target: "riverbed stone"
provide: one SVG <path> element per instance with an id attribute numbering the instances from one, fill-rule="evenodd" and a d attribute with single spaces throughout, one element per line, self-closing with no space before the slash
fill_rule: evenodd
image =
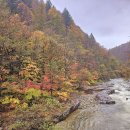
<path id="1" fill-rule="evenodd" d="M 115 93 L 115 90 L 105 90 L 101 92 L 96 95 L 96 99 L 98 100 L 100 104 L 115 104 L 116 102 L 108 95 Z"/>

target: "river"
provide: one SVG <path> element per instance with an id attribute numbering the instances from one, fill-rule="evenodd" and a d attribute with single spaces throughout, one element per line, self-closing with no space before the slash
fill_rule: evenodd
<path id="1" fill-rule="evenodd" d="M 115 89 L 115 94 L 112 94 L 111 96 L 116 102 L 116 104 L 110 105 L 106 105 L 96 104 L 92 105 L 93 101 L 91 104 L 90 109 L 88 106 L 84 108 L 82 108 L 71 114 L 66 120 L 62 122 L 57 125 L 57 130 L 130 130 L 130 82 L 126 81 L 122 79 L 114 79 L 104 84 L 111 85 L 113 85 L 113 89 Z M 88 98 L 86 95 L 86 99 Z M 88 101 L 87 99 L 86 102 Z M 90 95 L 89 96 L 90 98 Z"/>

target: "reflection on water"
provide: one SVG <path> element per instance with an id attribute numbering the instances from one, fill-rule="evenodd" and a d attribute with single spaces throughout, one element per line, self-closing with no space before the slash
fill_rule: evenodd
<path id="1" fill-rule="evenodd" d="M 64 130 L 130 130 L 130 82 L 125 81 L 122 79 L 114 79 L 107 83 L 110 84 L 114 84 L 114 88 L 116 91 L 116 93 L 110 96 L 116 101 L 116 104 L 114 105 L 100 105 L 97 111 L 93 113 L 89 113 L 86 108 L 86 110 L 82 110 L 79 112 L 78 112 L 68 120 L 69 127 L 65 126 L 64 125 Z"/>

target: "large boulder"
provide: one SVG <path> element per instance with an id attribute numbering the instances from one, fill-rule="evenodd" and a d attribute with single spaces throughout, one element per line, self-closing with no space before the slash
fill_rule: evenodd
<path id="1" fill-rule="evenodd" d="M 115 104 L 116 102 L 108 95 L 115 93 L 115 90 L 105 90 L 101 92 L 96 95 L 96 99 L 98 100 L 100 104 Z"/>
<path id="2" fill-rule="evenodd" d="M 113 86 L 113 84 L 108 85 L 110 84 L 100 84 L 102 85 L 88 87 L 84 87 L 84 89 L 83 89 L 86 94 L 92 94 L 96 92 L 100 92 L 106 90 L 108 90 L 108 94 L 110 91 L 110 95 L 111 94 L 115 91 L 111 89 Z"/>

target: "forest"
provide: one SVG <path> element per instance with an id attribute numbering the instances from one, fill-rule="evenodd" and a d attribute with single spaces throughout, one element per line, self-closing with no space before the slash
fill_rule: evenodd
<path id="1" fill-rule="evenodd" d="M 130 77 L 130 69 L 129 64 L 122 64 L 122 62 L 114 57 L 109 51 L 100 45 L 92 33 L 90 35 L 83 32 L 80 27 L 76 25 L 68 10 L 65 8 L 62 13 L 56 9 L 49 0 L 46 3 L 42 0 L 0 0 L 0 129 L 7 130 L 52 130 L 55 124 L 53 119 L 57 114 L 61 113 L 70 105 L 74 95 L 80 95 L 82 89 L 86 86 L 90 87 L 102 82 L 111 79 L 122 77 L 126 79 Z"/>
<path id="2" fill-rule="evenodd" d="M 116 47 L 109 50 L 109 52 L 119 60 L 124 62 L 128 65 L 129 65 L 129 61 L 130 57 L 129 59 L 130 55 L 130 42 L 126 42 L 128 43 L 125 43 L 121 45 Z"/>

